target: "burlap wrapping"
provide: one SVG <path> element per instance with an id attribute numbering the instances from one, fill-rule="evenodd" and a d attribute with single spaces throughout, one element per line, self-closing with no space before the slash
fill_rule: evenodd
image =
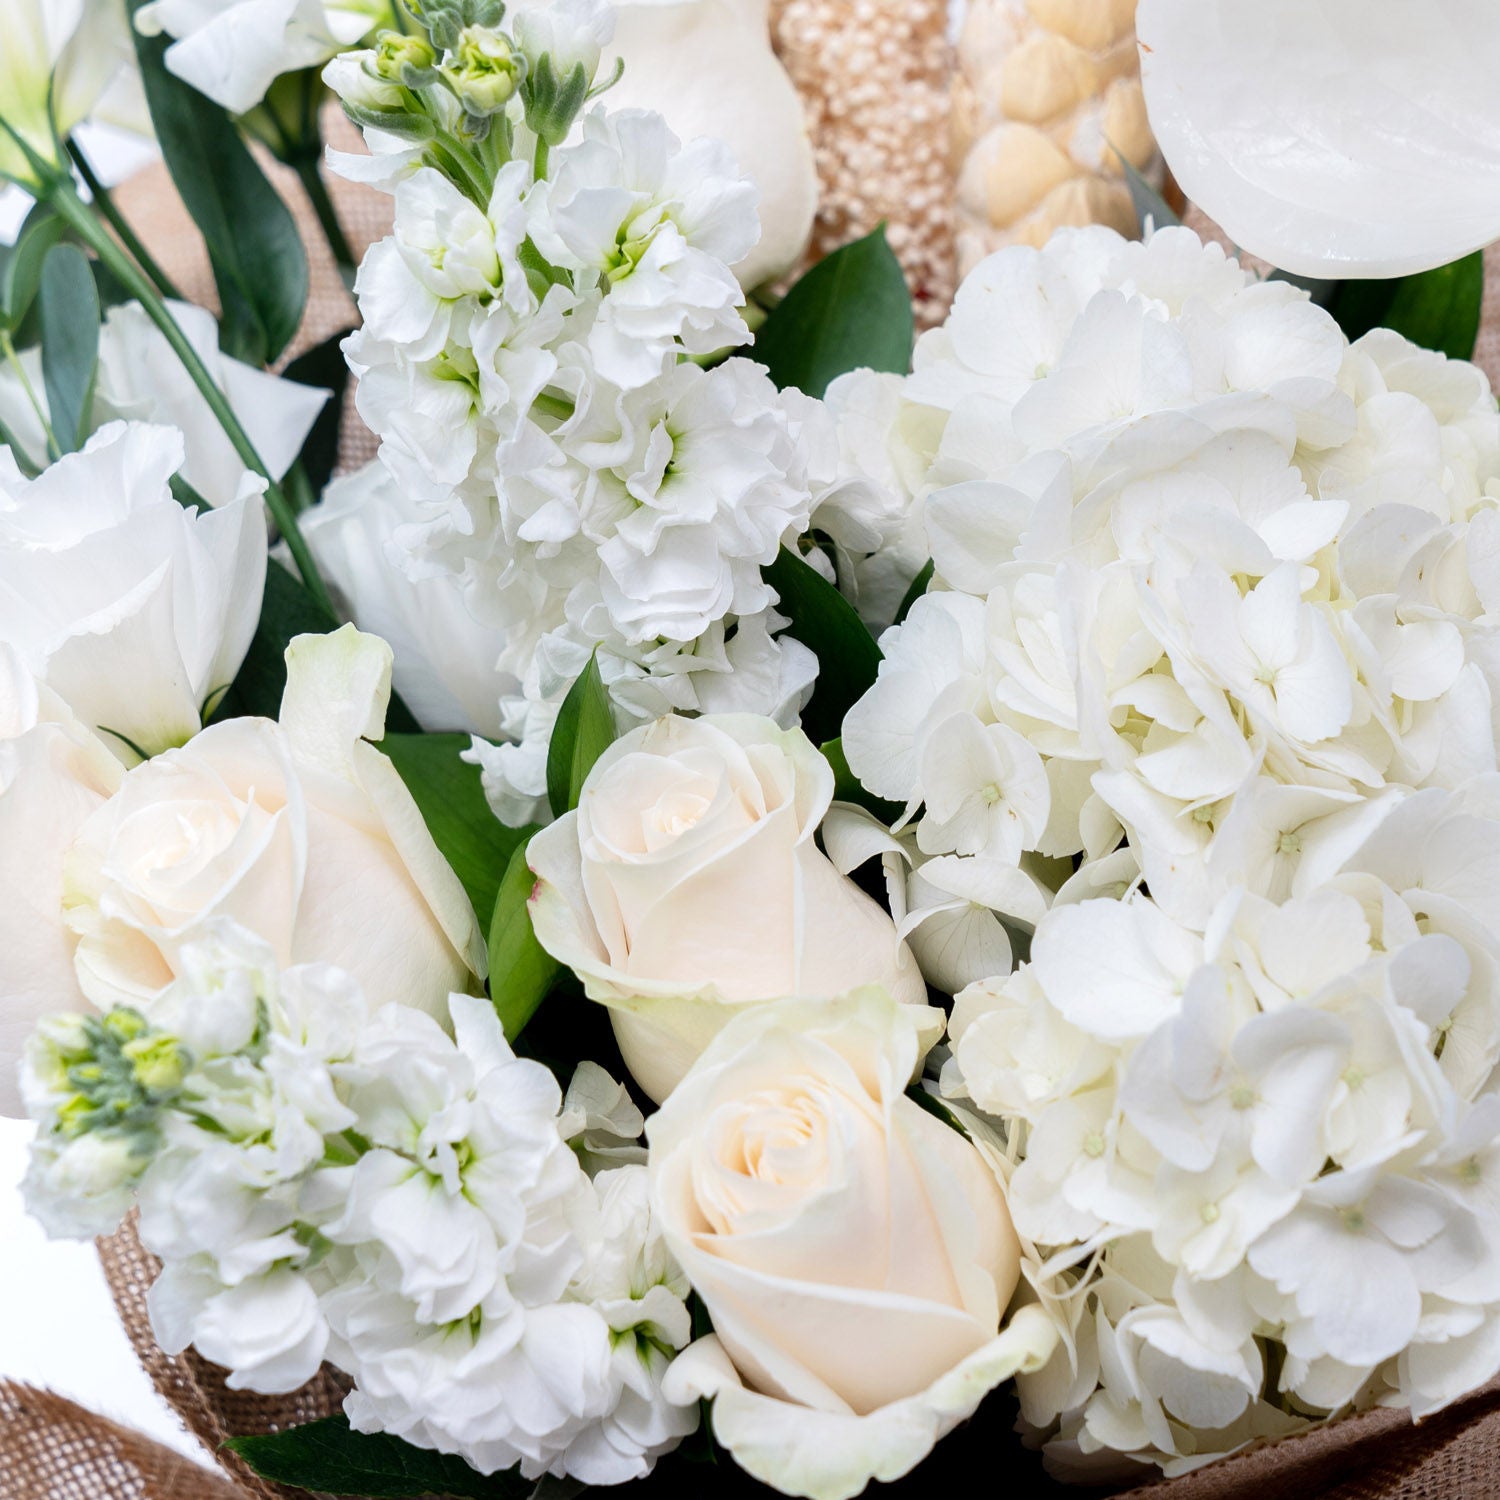
<path id="1" fill-rule="evenodd" d="M 145 1296 L 159 1268 L 129 1224 L 98 1246 L 125 1330 L 159 1393 L 224 1465 L 226 1478 L 220 1481 L 158 1445 L 47 1393 L 0 1382 L 0 1500 L 291 1500 L 302 1493 L 263 1481 L 220 1445 L 230 1436 L 275 1431 L 336 1413 L 348 1384 L 331 1369 L 290 1397 L 266 1397 L 228 1389 L 223 1372 L 192 1351 L 169 1357 L 156 1345 L 150 1329 Z M 1236 1456 L 1174 1481 L 1146 1483 L 1127 1492 L 1135 1500 L 1373 1500 L 1500 1500 L 1500 1386 L 1500 1381 L 1417 1427 L 1402 1412 L 1376 1411 Z M 163 168 L 148 169 L 116 192 L 117 202 L 186 297 L 210 307 L 217 305 L 205 249 Z M 308 244 L 311 280 L 307 309 L 289 357 L 354 324 L 357 316 L 293 172 L 266 164 L 297 215 Z M 391 228 L 391 199 L 373 190 L 336 180 L 331 185 L 337 210 L 356 256 Z M 1500 386 L 1500 246 L 1488 252 L 1484 321 L 1475 359 Z M 857 161 L 877 183 L 892 180 L 875 153 L 823 139 L 818 153 L 825 176 Z M 375 442 L 349 403 L 340 444 L 340 470 L 356 468 L 374 455 Z M 871 192 L 863 223 L 843 179 L 836 216 L 847 235 L 869 229 L 891 206 L 880 191 Z M 787 58 L 804 88 L 824 87 L 830 75 L 827 58 Z M 929 273 L 924 279 L 926 322 L 940 317 L 948 289 Z M 810 99 L 809 114 L 825 132 L 845 128 L 846 113 Z M 335 109 L 325 122 L 334 146 L 358 150 L 356 135 Z M 781 0 L 781 45 L 795 45 L 796 0 Z"/>

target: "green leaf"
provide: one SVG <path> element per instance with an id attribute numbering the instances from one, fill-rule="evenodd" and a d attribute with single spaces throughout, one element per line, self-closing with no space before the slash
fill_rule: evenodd
<path id="1" fill-rule="evenodd" d="M 436 844 L 462 882 L 476 912 L 482 917 L 493 912 L 499 887 L 515 848 L 526 839 L 528 831 L 509 828 L 495 817 L 483 792 L 480 767 L 460 759 L 472 742 L 468 734 L 387 734 L 377 747 L 390 757 L 416 802 Z"/>
<path id="2" fill-rule="evenodd" d="M 308 265 L 303 245 L 290 209 L 266 178 L 225 111 L 167 70 L 163 58 L 171 36 L 145 36 L 135 31 L 134 41 L 155 133 L 178 192 L 206 242 L 222 305 L 221 344 L 227 353 L 256 365 L 267 364 L 280 354 L 299 327 L 308 292 Z M 128 0 L 132 16 L 148 1 Z"/>
<path id="3" fill-rule="evenodd" d="M 1351 341 L 1376 327 L 1390 327 L 1420 346 L 1460 359 L 1472 358 L 1479 328 L 1484 289 L 1484 253 L 1478 251 L 1458 261 L 1420 274 L 1385 281 L 1345 280 L 1330 309 Z"/>
<path id="4" fill-rule="evenodd" d="M 778 388 L 794 387 L 820 399 L 835 378 L 860 367 L 906 375 L 910 368 L 913 337 L 912 303 L 901 268 L 890 248 L 882 225 L 869 235 L 834 252 L 804 275 L 768 317 L 754 339 L 754 357 L 767 366 Z"/>
<path id="5" fill-rule="evenodd" d="M 76 452 L 87 435 L 98 360 L 101 311 L 97 290 L 87 256 L 73 244 L 57 244 L 48 252 L 41 271 L 39 301 L 42 324 L 42 365 L 51 427 L 61 453 Z"/>
<path id="6" fill-rule="evenodd" d="M 560 709 L 549 746 L 547 766 L 548 799 L 554 815 L 559 817 L 577 807 L 583 784 L 596 761 L 616 737 L 608 692 L 604 685 L 595 654 L 570 689 Z"/>
<path id="7" fill-rule="evenodd" d="M 30 211 L 14 244 L 0 248 L 0 326 L 11 332 L 18 328 L 30 309 L 39 289 L 43 265 L 49 253 L 67 234 L 66 222 L 44 205 L 38 204 Z"/>
<path id="8" fill-rule="evenodd" d="M 934 560 L 929 559 L 913 580 L 902 600 L 893 622 L 898 625 L 904 622 L 917 600 L 925 595 L 935 572 Z"/>
<path id="9" fill-rule="evenodd" d="M 544 950 L 534 934 L 529 903 L 537 881 L 527 863 L 527 848 L 533 829 L 525 829 L 524 840 L 516 848 L 499 887 L 489 934 L 490 987 L 492 1000 L 508 1040 L 515 1041 L 545 999 L 561 966 Z"/>
<path id="10" fill-rule="evenodd" d="M 350 373 L 340 347 L 343 340 L 351 330 L 344 328 L 288 364 L 282 373 L 284 378 L 314 387 L 330 390 L 332 394 L 310 430 L 300 455 L 300 460 L 314 496 L 319 497 L 331 478 L 338 459 L 340 429 L 344 406 L 344 396 Z"/>
<path id="11" fill-rule="evenodd" d="M 1142 233 L 1144 233 L 1149 219 L 1155 229 L 1177 226 L 1182 222 L 1159 192 L 1149 184 L 1131 161 L 1115 147 L 1111 146 L 1121 166 Z"/>
<path id="12" fill-rule="evenodd" d="M 230 1438 L 226 1444 L 264 1478 L 305 1490 L 383 1500 L 405 1500 L 425 1496 L 451 1496 L 469 1500 L 521 1500 L 531 1494 L 535 1486 L 511 1471 L 485 1478 L 459 1457 L 420 1449 L 392 1435 L 355 1433 L 344 1416 L 337 1416 L 270 1434 Z"/>
<path id="13" fill-rule="evenodd" d="M 783 547 L 775 562 L 763 570 L 764 579 L 777 591 L 779 612 L 792 620 L 786 633 L 809 648 L 819 659 L 819 674 L 812 699 L 802 716 L 803 728 L 816 744 L 839 738 L 845 714 L 874 682 L 883 653 L 853 607 L 838 590 L 802 558 Z"/>

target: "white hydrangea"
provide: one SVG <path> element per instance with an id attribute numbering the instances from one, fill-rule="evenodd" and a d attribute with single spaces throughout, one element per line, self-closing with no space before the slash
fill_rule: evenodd
<path id="1" fill-rule="evenodd" d="M 1379 329 L 1350 345 L 1332 319 L 1287 282 L 1262 282 L 1183 229 L 1129 244 L 1107 230 L 1063 231 L 1042 251 L 1013 247 L 984 262 L 963 285 L 948 323 L 919 341 L 914 372 L 882 406 L 885 458 L 909 494 L 935 566 L 934 587 L 886 637 L 880 680 L 848 716 L 843 740 L 850 765 L 871 792 L 904 806 L 918 856 L 930 857 L 950 892 L 962 864 L 965 890 L 993 889 L 995 918 L 1024 932 L 1036 893 L 1044 903 L 1140 877 L 1163 912 L 1201 931 L 1225 894 L 1242 888 L 1274 900 L 1315 890 L 1384 815 L 1387 801 L 1494 771 L 1497 668 L 1492 536 L 1500 535 L 1500 415 L 1483 373 Z M 943 977 L 963 984 L 993 974 L 991 943 Z"/>
<path id="2" fill-rule="evenodd" d="M 1121 1454 L 1177 1474 L 1200 1461 L 1354 1404 L 1400 1404 L 1426 1416 L 1500 1370 L 1500 1111 L 1489 1091 L 1500 1052 L 1500 930 L 1492 925 L 1500 779 L 1489 774 L 1454 792 L 1426 791 L 1391 805 L 1384 823 L 1313 891 L 1278 902 L 1240 890 L 1223 897 L 1201 933 L 1144 896 L 1056 905 L 1037 923 L 1028 964 L 958 994 L 942 1089 L 1001 1121 L 1016 1165 L 1009 1202 L 1019 1233 L 1040 1247 L 1050 1296 L 1071 1311 L 1076 1353 L 1019 1382 L 1024 1414 L 1063 1471 L 1117 1465 Z"/>
<path id="3" fill-rule="evenodd" d="M 227 1370 L 230 1386 L 271 1393 L 298 1389 L 327 1358 L 355 1382 L 345 1409 L 356 1430 L 394 1433 L 417 1445 L 459 1455 L 485 1474 L 512 1468 L 609 1485 L 641 1476 L 697 1425 L 697 1409 L 672 1407 L 660 1392 L 666 1365 L 691 1336 L 686 1281 L 663 1247 L 646 1198 L 637 1113 L 602 1069 L 581 1069 L 567 1104 L 548 1070 L 511 1052 L 489 1000 L 451 996 L 452 1033 L 423 1011 L 391 1004 L 372 1015 L 349 975 L 322 965 L 277 970 L 271 952 L 240 929 L 224 923 L 186 955 L 183 977 L 143 1010 L 49 1022 L 33 1042 L 26 1081 L 27 1104 L 42 1126 L 27 1183 L 28 1206 L 57 1234 L 107 1232 L 136 1197 L 142 1242 L 165 1263 L 149 1298 L 154 1332 L 169 1353 L 192 1346 Z M 584 1164 L 610 1163 L 592 1178 Z"/>

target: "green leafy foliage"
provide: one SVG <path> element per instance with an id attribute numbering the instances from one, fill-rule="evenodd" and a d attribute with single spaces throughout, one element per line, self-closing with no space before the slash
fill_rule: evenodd
<path id="1" fill-rule="evenodd" d="M 1143 234 L 1149 219 L 1156 229 L 1178 226 L 1181 221 L 1159 192 L 1147 182 L 1135 165 L 1117 148 L 1111 147 L 1121 166 L 1137 217 Z"/>
<path id="2" fill-rule="evenodd" d="M 368 1497 L 372 1500 L 411 1500 L 425 1496 L 449 1496 L 469 1500 L 525 1500 L 535 1492 L 535 1485 L 510 1472 L 484 1477 L 458 1457 L 419 1449 L 392 1435 L 355 1433 L 342 1415 L 271 1434 L 231 1438 L 226 1445 L 263 1477 L 303 1489 L 335 1495 Z"/>
<path id="3" fill-rule="evenodd" d="M 890 826 L 901 816 L 903 809 L 900 805 L 877 797 L 868 792 L 849 767 L 841 739 L 836 738 L 822 744 L 819 749 L 833 771 L 835 780 L 834 799 L 863 807 L 885 825 Z"/>
<path id="4" fill-rule="evenodd" d="M 570 689 L 560 709 L 549 746 L 547 766 L 548 799 L 554 816 L 560 816 L 577 807 L 584 781 L 598 758 L 616 737 L 610 703 L 595 654 Z"/>
<path id="5" fill-rule="evenodd" d="M 480 767 L 460 759 L 471 743 L 470 735 L 388 733 L 378 746 L 391 759 L 414 798 L 439 849 L 455 871 L 482 921 L 493 911 L 502 879 L 517 846 L 525 841 L 528 831 L 508 828 L 493 815 L 484 794 Z"/>
<path id="6" fill-rule="evenodd" d="M 39 290 L 43 265 L 50 251 L 66 236 L 66 223 L 43 204 L 38 204 L 29 213 L 14 243 L 0 248 L 0 326 L 12 334 L 18 329 L 30 310 Z"/>
<path id="7" fill-rule="evenodd" d="M 829 255 L 799 280 L 757 333 L 752 354 L 767 367 L 778 388 L 794 387 L 820 399 L 835 378 L 859 367 L 904 374 L 909 370 L 913 339 L 912 304 L 903 273 L 887 241 L 883 227 Z"/>
<path id="8" fill-rule="evenodd" d="M 58 243 L 49 250 L 41 269 L 39 299 L 43 334 L 42 367 L 51 425 L 60 453 L 76 452 L 88 434 L 99 351 L 101 306 L 88 258 L 74 244 Z"/>
<path id="9" fill-rule="evenodd" d="M 261 612 L 257 628 L 236 679 L 223 698 L 214 717 L 260 716 L 274 718 L 278 715 L 286 681 L 285 650 L 292 638 L 303 633 L 325 633 L 338 629 L 339 622 L 324 610 L 295 576 L 273 559 L 268 562 Z M 416 729 L 415 723 L 391 724 L 396 729 Z"/>
<path id="10" fill-rule="evenodd" d="M 803 559 L 784 547 L 775 561 L 762 572 L 779 596 L 778 611 L 792 620 L 786 633 L 812 650 L 819 660 L 819 674 L 811 702 L 802 715 L 803 727 L 816 744 L 839 738 L 847 710 L 873 684 L 882 658 L 880 648 L 852 606 L 836 588 Z"/>
<path id="11" fill-rule="evenodd" d="M 508 1040 L 515 1041 L 546 998 L 561 967 L 542 947 L 534 934 L 529 903 L 536 881 L 527 863 L 527 846 L 534 829 L 526 829 L 510 860 L 498 892 L 489 935 L 490 988 L 492 1000 Z"/>
<path id="12" fill-rule="evenodd" d="M 135 31 L 134 41 L 155 133 L 179 194 L 206 242 L 222 306 L 221 343 L 227 353 L 258 366 L 271 362 L 281 353 L 299 326 L 308 291 L 308 266 L 302 242 L 289 208 L 266 178 L 224 110 L 168 71 L 163 60 L 170 36 L 147 37 Z M 132 16 L 147 1 L 128 0 Z"/>
<path id="13" fill-rule="evenodd" d="M 1329 307 L 1348 337 L 1354 340 L 1375 327 L 1390 327 L 1420 346 L 1441 352 L 1452 358 L 1469 359 L 1473 355 L 1481 317 L 1484 288 L 1483 252 L 1476 252 L 1458 261 L 1420 274 L 1389 280 L 1352 280 L 1343 282 Z"/>

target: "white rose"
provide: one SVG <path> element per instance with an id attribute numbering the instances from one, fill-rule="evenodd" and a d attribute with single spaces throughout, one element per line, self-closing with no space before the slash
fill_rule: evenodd
<path id="1" fill-rule="evenodd" d="M 499 699 L 518 688 L 516 680 L 496 669 L 506 632 L 478 620 L 467 606 L 465 594 L 444 577 L 412 578 L 392 561 L 393 537 L 401 526 L 419 524 L 422 510 L 377 459 L 362 469 L 332 481 L 319 503 L 301 517 L 301 530 L 325 579 L 340 597 L 351 618 L 362 629 L 386 639 L 394 651 L 393 687 L 428 731 L 467 731 L 497 739 L 503 735 Z"/>
<path id="2" fill-rule="evenodd" d="M 665 1098 L 712 1037 L 742 1005 L 792 996 L 831 997 L 868 982 L 883 984 L 898 1000 L 925 1008 L 926 988 L 889 915 L 832 865 L 814 839 L 833 796 L 833 772 L 805 735 L 754 715 L 711 715 L 691 720 L 668 716 L 621 737 L 600 757 L 583 788 L 579 807 L 532 838 L 528 859 L 539 880 L 531 906 L 536 936 L 549 953 L 578 973 L 589 996 L 608 1005 L 625 1062 L 641 1087 L 657 1102 Z"/>
<path id="3" fill-rule="evenodd" d="M 7 450 L 0 450 L 0 637 L 13 644 L 29 670 L 61 696 L 85 724 L 107 736 L 111 747 L 127 761 L 181 743 L 197 732 L 208 709 L 236 675 L 259 618 L 266 563 L 266 531 L 258 481 L 247 476 L 241 495 L 218 509 L 198 514 L 173 499 L 167 481 L 183 462 L 182 436 L 171 428 L 113 423 L 94 435 L 82 452 L 65 456 L 32 481 L 22 478 Z"/>
<path id="4" fill-rule="evenodd" d="M 73 972 L 72 943 L 62 921 L 63 856 L 84 822 L 117 787 L 123 774 L 119 763 L 46 688 L 37 686 L 10 645 L 0 643 L 0 955 L 0 1116 L 19 1116 L 18 1067 L 27 1035 L 43 1016 L 80 1008 L 82 998 Z"/>
<path id="5" fill-rule="evenodd" d="M 910 1010 L 874 988 L 820 1004 L 792 1000 L 741 1015 L 717 1037 L 648 1126 L 652 1202 L 666 1243 L 709 1312 L 715 1331 L 678 1357 L 664 1383 L 668 1401 L 714 1398 L 714 1435 L 752 1475 L 786 1493 L 839 1500 L 906 1473 L 1002 1380 L 1046 1361 L 1057 1333 L 1037 1307 L 1020 1307 L 1000 1330 L 1020 1273 L 1020 1249 L 997 1178 L 973 1144 L 904 1094 L 921 1058 Z"/>
<path id="6" fill-rule="evenodd" d="M 270 944 L 280 965 L 329 962 L 353 974 L 374 1008 L 398 1001 L 445 1017 L 449 991 L 470 988 L 485 969 L 484 945 L 468 898 L 425 827 L 420 812 L 390 761 L 364 739 L 381 736 L 390 690 L 391 652 L 385 643 L 347 626 L 329 636 L 299 636 L 288 649 L 288 682 L 279 721 L 236 718 L 129 772 L 119 792 L 86 822 L 67 861 L 67 920 L 78 937 L 76 968 L 84 994 L 100 1008 L 154 998 L 181 972 L 187 945 L 203 937 L 213 919 L 228 916 Z"/>

